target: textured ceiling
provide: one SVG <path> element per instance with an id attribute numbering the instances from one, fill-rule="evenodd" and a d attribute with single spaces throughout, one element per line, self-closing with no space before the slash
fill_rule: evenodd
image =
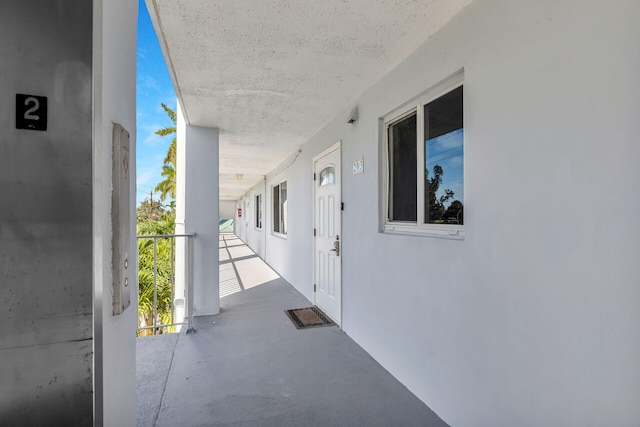
<path id="1" fill-rule="evenodd" d="M 220 128 L 220 199 L 236 199 L 274 168 L 340 111 L 349 107 L 356 97 L 399 63 L 471 0 L 146 0 L 159 39 L 187 121 L 191 125 Z M 236 180 L 236 174 L 243 174 L 243 180 Z"/>

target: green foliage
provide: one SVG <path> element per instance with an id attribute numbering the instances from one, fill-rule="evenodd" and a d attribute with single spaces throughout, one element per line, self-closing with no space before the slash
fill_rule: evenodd
<path id="1" fill-rule="evenodd" d="M 463 223 L 463 204 L 458 200 L 454 200 L 450 205 L 445 212 L 443 216 L 447 223 L 459 224 L 462 225 Z"/>
<path id="2" fill-rule="evenodd" d="M 176 174 L 175 168 L 170 165 L 166 164 L 163 165 L 161 174 L 165 179 L 159 183 L 158 183 L 154 190 L 160 193 L 160 200 L 164 201 L 168 196 L 175 201 L 176 195 L 176 184 L 175 180 Z"/>
<path id="3" fill-rule="evenodd" d="M 155 238 L 156 252 L 155 266 L 157 291 L 156 295 L 157 305 L 157 324 L 169 324 L 174 323 L 173 314 L 173 291 L 175 280 L 174 276 L 175 256 L 175 238 L 170 238 Z M 141 237 L 138 241 L 138 280 L 139 294 L 138 313 L 140 326 L 153 326 L 154 306 L 154 239 Z M 142 205 L 137 210 L 137 236 L 173 234 L 175 225 L 175 213 L 171 211 L 164 211 L 158 207 L 156 212 L 149 213 L 146 206 Z M 173 327 L 157 328 L 156 333 L 173 332 Z M 140 331 L 139 335 L 153 335 L 153 328 Z"/>
<path id="4" fill-rule="evenodd" d="M 175 238 L 159 238 L 155 239 L 149 238 L 138 238 L 138 275 L 139 297 L 138 312 L 140 326 L 154 326 L 154 274 L 155 272 L 156 295 L 155 295 L 157 315 L 156 324 L 170 324 L 182 319 L 174 319 L 173 300 L 173 292 L 175 284 Z M 175 135 L 165 157 L 161 175 L 165 179 L 156 185 L 155 191 L 160 193 L 159 200 L 155 200 L 151 197 L 141 203 L 136 212 L 137 236 L 174 235 L 175 225 L 176 167 L 176 127 L 177 117 L 175 111 L 162 102 L 162 107 L 173 124 L 160 129 L 155 133 L 160 136 Z M 165 333 L 174 331 L 174 327 L 141 330 L 138 335 L 151 335 L 155 333 Z M 167 210 L 162 204 L 167 198 L 172 199 Z M 154 268 L 154 245 L 156 255 Z"/>
<path id="5" fill-rule="evenodd" d="M 168 149 L 167 153 L 164 160 L 164 165 L 171 166 L 174 168 L 177 163 L 176 158 L 177 141 L 175 137 L 174 138 Z M 175 129 L 174 132 L 175 134 Z"/>
<path id="6" fill-rule="evenodd" d="M 461 224 L 463 220 L 462 216 L 463 206 L 461 202 L 457 200 L 452 201 L 449 207 L 445 208 L 445 203 L 454 197 L 454 192 L 449 189 L 444 189 L 444 194 L 438 198 L 436 194 L 442 182 L 443 168 L 439 165 L 435 165 L 433 169 L 433 177 L 429 178 L 428 169 L 425 173 L 427 198 L 426 203 L 427 205 L 428 223 L 442 223 L 446 222 L 450 223 Z"/>
<path id="7" fill-rule="evenodd" d="M 166 104 L 162 103 L 161 105 L 174 125 L 162 128 L 155 132 L 158 136 L 164 136 L 175 135 L 170 145 L 164 160 L 164 164 L 161 174 L 165 179 L 156 185 L 155 191 L 159 192 L 161 201 L 165 201 L 167 198 L 176 199 L 176 148 L 177 150 L 176 129 L 177 117 L 175 111 L 170 108 Z"/>
<path id="8" fill-rule="evenodd" d="M 161 221 L 164 216 L 169 213 L 163 206 L 159 200 L 151 200 L 149 197 L 141 202 L 140 206 L 136 209 L 136 223 L 138 228 L 147 221 L 157 222 Z M 152 227 L 150 226 L 144 225 L 144 227 Z"/>
<path id="9" fill-rule="evenodd" d="M 177 120 L 177 116 L 176 112 L 166 105 L 167 104 L 161 103 L 161 106 L 167 114 L 174 125 L 176 124 Z M 173 132 L 175 132 L 175 125 L 174 128 Z"/>

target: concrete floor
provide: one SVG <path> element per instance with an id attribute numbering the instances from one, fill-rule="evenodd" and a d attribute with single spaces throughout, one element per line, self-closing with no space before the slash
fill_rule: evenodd
<path id="1" fill-rule="evenodd" d="M 442 420 L 385 370 L 351 339 L 336 326 L 297 331 L 283 310 L 310 306 L 309 301 L 281 278 L 266 280 L 274 273 L 241 242 L 235 240 L 228 258 L 221 257 L 221 271 L 228 271 L 231 263 L 239 286 L 227 286 L 221 302 L 221 315 L 196 318 L 194 335 L 176 334 L 137 338 L 138 426 L 176 427 L 185 426 L 447 426 Z M 236 260 L 260 265 L 257 273 L 236 264 Z M 251 288 L 243 284 L 242 275 L 251 279 Z M 261 275 L 265 280 L 261 283 L 256 277 Z"/>

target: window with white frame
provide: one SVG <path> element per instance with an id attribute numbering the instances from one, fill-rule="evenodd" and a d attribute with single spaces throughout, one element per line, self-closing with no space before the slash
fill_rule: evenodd
<path id="1" fill-rule="evenodd" d="M 390 232 L 459 236 L 464 236 L 464 135 L 463 112 L 463 87 L 461 81 L 456 85 L 449 86 L 448 92 L 436 97 L 426 95 L 415 104 L 393 115 L 384 123 L 386 160 L 385 217 L 384 230 Z"/>
<path id="2" fill-rule="evenodd" d="M 287 235 L 287 182 L 285 181 L 273 187 L 273 232 Z"/>
<path id="3" fill-rule="evenodd" d="M 262 194 L 259 194 L 255 196 L 255 227 L 258 229 L 262 229 Z"/>

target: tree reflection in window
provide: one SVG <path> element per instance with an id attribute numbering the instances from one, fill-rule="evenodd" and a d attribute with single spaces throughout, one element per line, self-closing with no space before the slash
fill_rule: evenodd
<path id="1" fill-rule="evenodd" d="M 425 214 L 424 222 L 430 224 L 463 224 L 464 176 L 463 168 L 464 158 L 463 96 L 463 90 L 462 86 L 429 103 L 424 107 L 425 133 Z"/>

